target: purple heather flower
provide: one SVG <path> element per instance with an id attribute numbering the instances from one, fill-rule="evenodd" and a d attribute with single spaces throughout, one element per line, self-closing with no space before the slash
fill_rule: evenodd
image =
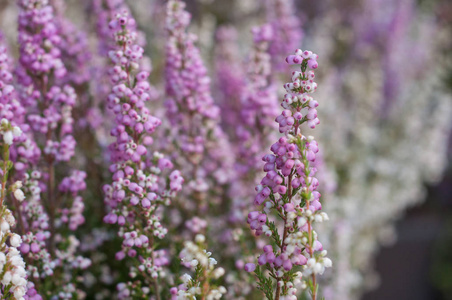
<path id="1" fill-rule="evenodd" d="M 256 265 L 253 263 L 247 263 L 244 268 L 245 271 L 248 272 L 254 272 L 255 268 L 256 270 Z"/>
<path id="2" fill-rule="evenodd" d="M 141 65 L 144 50 L 137 42 L 137 33 L 135 29 L 135 21 L 126 10 L 118 11 L 113 19 L 109 20 L 108 26 L 115 45 L 108 53 L 113 65 L 108 72 L 113 85 L 107 99 L 107 106 L 115 115 L 113 127 L 110 134 L 116 139 L 109 147 L 111 164 L 109 169 L 112 174 L 113 183 L 104 186 L 105 202 L 111 211 L 104 217 L 104 223 L 117 224 L 120 228 L 118 234 L 123 240 L 121 251 L 117 252 L 116 259 L 121 260 L 127 256 L 138 260 L 140 270 L 149 273 L 155 281 L 167 260 L 159 259 L 153 242 L 154 238 L 163 239 L 167 232 L 160 222 L 159 208 L 170 203 L 170 199 L 179 191 L 184 180 L 178 170 L 173 170 L 169 175 L 164 175 L 173 169 L 173 164 L 161 154 L 157 152 L 151 153 L 150 148 L 152 141 L 150 135 L 160 126 L 161 122 L 158 118 L 152 116 L 145 104 L 152 98 L 153 88 L 148 81 L 149 72 L 142 70 Z M 143 226 L 136 226 L 137 222 Z"/>
<path id="3" fill-rule="evenodd" d="M 182 174 L 191 178 L 191 182 L 189 183 L 191 198 L 194 194 L 205 191 L 214 185 L 227 183 L 231 178 L 232 152 L 226 136 L 220 126 L 220 109 L 214 102 L 211 94 L 210 85 L 211 81 L 206 68 L 202 60 L 199 49 L 194 45 L 195 36 L 186 32 L 191 16 L 185 9 L 185 4 L 180 1 L 169 1 L 167 7 L 167 16 L 166 29 L 168 34 L 166 48 L 166 64 L 165 73 L 167 118 L 171 124 L 171 136 L 179 154 L 179 158 L 175 162 L 180 165 Z M 215 178 L 213 182 L 209 177 Z"/>
<path id="4" fill-rule="evenodd" d="M 316 274 L 322 274 L 326 268 L 331 266 L 331 260 L 327 257 L 322 245 L 317 239 L 317 235 L 313 233 L 313 223 L 328 220 L 327 215 L 321 211 L 320 194 L 317 190 L 319 183 L 315 176 L 317 169 L 312 165 L 319 150 L 318 145 L 312 136 L 305 137 L 301 134 L 302 124 L 305 123 L 312 128 L 319 124 L 315 108 L 319 105 L 311 96 L 318 86 L 314 81 L 315 76 L 312 70 L 318 68 L 317 55 L 309 51 L 304 51 L 297 49 L 295 54 L 287 57 L 286 63 L 301 66 L 301 70 L 292 72 L 292 81 L 285 84 L 286 94 L 281 104 L 284 109 L 276 119 L 280 132 L 285 135 L 270 147 L 272 154 L 263 155 L 265 175 L 256 189 L 257 193 L 254 200 L 254 204 L 259 207 L 263 205 L 263 209 L 249 213 L 248 218 L 248 223 L 256 235 L 264 234 L 268 236 L 272 236 L 275 241 L 281 241 L 276 244 L 276 252 L 270 244 L 263 248 L 264 253 L 258 257 L 258 264 L 264 267 L 277 276 L 277 287 L 275 293 L 276 299 L 283 295 L 288 295 L 289 291 L 281 289 L 283 283 L 293 285 L 284 275 L 296 266 L 305 265 L 302 276 L 312 276 L 314 283 Z M 282 217 L 283 229 L 278 232 L 271 229 L 267 221 L 273 211 L 277 211 L 277 215 Z M 311 289 L 311 298 L 316 299 L 317 285 Z"/>
<path id="5" fill-rule="evenodd" d="M 18 95 L 22 105 L 26 108 L 26 122 L 22 126 L 26 138 L 17 145 L 15 158 L 20 171 L 18 175 L 23 182 L 26 199 L 20 206 L 24 233 L 22 240 L 31 247 L 24 246 L 22 251 L 27 252 L 25 258 L 37 267 L 28 270 L 30 278 L 36 283 L 42 281 L 37 287 L 44 286 L 45 282 L 54 275 L 53 269 L 60 267 L 70 269 L 86 269 L 90 264 L 90 260 L 77 255 L 78 240 L 73 235 L 61 237 L 58 231 L 63 228 L 59 225 L 67 222 L 69 229 L 74 230 L 84 222 L 83 211 L 84 207 L 83 200 L 77 193 L 85 188 L 84 176 L 77 177 L 76 191 L 69 191 L 63 182 L 60 191 L 67 194 L 66 201 L 61 201 L 62 195 L 58 193 L 59 179 L 55 172 L 56 166 L 66 165 L 75 154 L 76 141 L 73 136 L 73 123 L 72 110 L 78 98 L 73 87 L 60 82 L 69 82 L 67 71 L 62 61 L 62 38 L 53 7 L 45 0 L 18 0 L 19 10 L 19 21 L 20 67 L 18 71 Z M 75 278 L 71 275 L 60 273 L 63 278 L 57 278 L 64 284 L 73 284 Z M 56 250 L 59 243 L 67 243 L 68 248 Z M 35 150 L 36 144 L 42 149 L 42 153 Z M 84 172 L 74 171 L 73 176 Z M 51 293 L 58 293 L 62 286 Z M 37 250 L 41 255 L 33 255 Z M 45 198 L 42 192 L 46 192 Z"/>

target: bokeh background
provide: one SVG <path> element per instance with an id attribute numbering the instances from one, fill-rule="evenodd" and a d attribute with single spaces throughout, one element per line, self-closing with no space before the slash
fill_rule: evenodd
<path id="1" fill-rule="evenodd" d="M 452 108 L 452 2 L 447 0 L 320 0 L 316 1 L 192 0 L 186 2 L 193 16 L 192 31 L 199 36 L 198 42 L 214 80 L 214 94 L 222 106 L 221 82 L 216 79 L 217 53 L 225 46 L 217 38 L 218 29 L 224 26 L 235 29 L 237 34 L 232 46 L 238 57 L 246 57 L 252 46 L 251 27 L 269 22 L 279 22 L 286 26 L 279 47 L 310 49 L 319 54 L 319 112 L 322 122 L 315 134 L 322 149 L 321 181 L 323 185 L 324 208 L 332 220 L 319 230 L 335 264 L 323 283 L 326 299 L 452 299 L 452 144 L 451 140 Z M 164 1 L 150 0 L 129 0 L 129 4 L 147 38 L 147 52 L 154 64 L 153 83 L 162 86 L 162 70 L 164 62 L 164 13 Z M 17 11 L 13 1 L 0 0 L 0 25 L 15 50 Z M 93 17 L 88 0 L 66 0 L 68 17 L 81 28 L 88 26 Z M 273 81 L 280 82 L 287 80 L 288 69 L 283 65 L 274 70 Z"/>

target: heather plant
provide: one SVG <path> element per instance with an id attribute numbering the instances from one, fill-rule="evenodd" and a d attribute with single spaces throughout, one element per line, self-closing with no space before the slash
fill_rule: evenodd
<path id="1" fill-rule="evenodd" d="M 187 31 L 191 16 L 185 9 L 185 3 L 181 1 L 168 1 L 167 6 L 167 16 L 166 25 L 167 37 L 165 65 L 165 100 L 166 115 L 171 125 L 168 144 L 165 150 L 174 152 L 174 161 L 184 175 L 187 180 L 180 199 L 177 203 L 178 211 L 174 212 L 180 216 L 179 224 L 173 224 L 173 228 L 183 231 L 182 239 L 190 241 L 200 236 L 205 236 L 206 247 L 216 245 L 211 237 L 215 235 L 215 228 L 224 223 L 215 212 L 225 206 L 224 200 L 227 184 L 231 181 L 233 156 L 227 137 L 220 126 L 220 109 L 214 102 L 210 89 L 210 80 L 199 50 L 194 43 L 197 37 Z M 211 279 L 209 275 L 212 271 L 210 266 L 200 264 L 203 274 L 200 278 L 196 273 L 202 271 L 198 267 L 186 290 L 197 286 L 201 287 L 199 291 L 194 292 L 193 296 L 199 292 L 201 298 L 216 299 L 224 293 L 223 288 L 219 291 L 210 287 Z M 209 233 L 205 225 L 209 223 L 214 225 Z M 184 241 L 184 249 L 189 245 Z M 211 211 L 211 215 L 206 215 L 207 211 Z M 220 277 L 217 272 L 214 277 Z M 183 279 L 186 284 L 187 276 Z M 183 250 L 180 255 L 183 256 Z"/>
<path id="2" fill-rule="evenodd" d="M 395 242 L 394 221 L 402 216 L 406 208 L 420 203 L 426 194 L 422 184 L 438 182 L 446 163 L 446 153 L 448 137 L 450 133 L 450 97 L 441 86 L 450 62 L 440 54 L 440 49 L 447 49 L 450 32 L 438 23 L 426 7 L 412 1 L 370 1 L 357 1 L 357 5 L 332 3 L 326 7 L 322 1 L 308 7 L 298 5 L 309 20 L 305 25 L 305 41 L 317 48 L 322 58 L 323 67 L 318 79 L 324 88 L 319 91 L 325 102 L 318 110 L 320 116 L 326 120 L 316 137 L 325 147 L 316 155 L 319 181 L 326 183 L 320 187 L 324 200 L 323 204 L 332 220 L 318 227 L 335 265 L 325 277 L 324 294 L 325 298 L 358 299 L 363 290 L 375 287 L 379 281 L 373 267 L 373 258 L 381 245 L 387 245 Z M 236 44 L 242 46 L 245 40 L 240 34 Z M 429 136 L 428 145 L 420 141 L 422 136 Z M 271 10 L 267 12 L 267 19 L 276 11 Z M 415 59 L 405 54 L 412 51 Z M 409 162 L 413 157 L 417 157 L 416 162 Z M 217 15 L 217 20 L 221 23 L 222 17 Z M 439 54 L 440 62 L 433 58 Z M 291 13 L 297 10 L 294 6 Z"/>
<path id="3" fill-rule="evenodd" d="M 211 252 L 207 252 L 205 244 L 206 240 L 205 236 L 201 234 L 196 234 L 194 241 L 196 242 L 188 241 L 184 242 L 184 246 L 180 254 L 181 259 L 184 265 L 192 270 L 193 276 L 186 273 L 181 276 L 182 283 L 177 287 L 173 287 L 170 291 L 172 300 L 185 299 L 210 299 L 208 300 L 220 299 L 226 292 L 226 287 L 214 285 L 214 281 L 225 275 L 225 270 L 221 267 L 216 267 L 217 263 Z"/>
<path id="4" fill-rule="evenodd" d="M 178 154 L 177 160 L 174 161 L 186 170 L 181 170 L 190 180 L 187 184 L 187 191 L 190 201 L 185 201 L 181 204 L 189 211 L 195 209 L 205 210 L 208 205 L 207 196 L 210 188 L 210 193 L 215 192 L 216 183 L 222 185 L 229 181 L 231 174 L 230 164 L 232 160 L 228 142 L 223 131 L 219 125 L 220 119 L 220 109 L 215 103 L 210 91 L 210 80 L 207 69 L 202 60 L 200 51 L 194 44 L 196 36 L 186 31 L 190 21 L 190 14 L 186 11 L 184 2 L 178 1 L 169 1 L 167 7 L 167 15 L 166 28 L 167 32 L 165 80 L 166 100 L 165 104 L 167 117 L 172 126 L 170 136 L 174 138 L 171 142 L 174 146 Z"/>
<path id="5" fill-rule="evenodd" d="M 265 176 L 256 188 L 258 193 L 253 201 L 256 206 L 264 206 L 262 210 L 253 211 L 248 214 L 248 223 L 256 235 L 266 234 L 273 242 L 263 247 L 263 252 L 258 259 L 258 267 L 253 263 L 248 263 L 245 267 L 246 271 L 255 273 L 259 287 L 268 299 L 297 299 L 297 289 L 308 289 L 313 300 L 318 298 L 318 276 L 324 273 L 325 268 L 331 267 L 332 263 L 319 240 L 313 225 L 328 220 L 327 214 L 321 211 L 320 195 L 318 191 L 319 183 L 315 176 L 317 169 L 313 166 L 319 147 L 313 136 L 304 136 L 301 131 L 303 123 L 314 129 L 319 123 L 316 108 L 319 103 L 310 96 L 317 88 L 314 71 L 318 66 L 317 55 L 310 51 L 297 49 L 294 55 L 286 57 L 287 64 L 301 66 L 300 71 L 292 72 L 292 82 L 284 84 L 286 92 L 281 106 L 285 109 L 276 119 L 279 125 L 279 131 L 285 135 L 270 147 L 273 153 L 263 156 Z"/>
<path id="6" fill-rule="evenodd" d="M 0 37 L 0 179 L 0 295 L 2 299 L 199 299 L 357 299 L 363 289 L 373 284 L 372 257 L 379 244 L 393 242 L 393 222 L 406 208 L 422 198 L 422 183 L 438 181 L 444 164 L 446 137 L 450 131 L 450 96 L 443 92 L 439 83 L 443 75 L 442 37 L 447 35 L 434 19 L 421 13 L 413 1 L 360 0 L 355 8 L 320 1 L 309 6 L 297 1 L 267 0 L 261 3 L 247 0 L 137 1 L 111 0 L 18 0 L 13 3 L 0 2 L 0 25 L 8 38 Z M 318 73 L 317 54 L 298 49 L 305 44 L 312 46 L 323 60 Z M 289 83 L 281 83 L 292 67 Z"/>
<path id="7" fill-rule="evenodd" d="M 195 44 L 196 36 L 187 31 L 191 16 L 185 9 L 185 3 L 180 1 L 169 1 L 167 5 L 167 17 L 166 26 L 167 36 L 165 64 L 165 113 L 171 127 L 167 130 L 168 139 L 164 147 L 165 151 L 172 153 L 172 159 L 183 175 L 187 180 L 175 208 L 172 212 L 173 220 L 173 232 L 182 232 L 179 243 L 183 240 L 193 240 L 197 234 L 203 234 L 206 238 L 207 249 L 218 250 L 218 233 L 225 224 L 224 215 L 222 210 L 227 204 L 227 186 L 232 178 L 233 153 L 226 135 L 221 127 L 220 110 L 214 101 L 210 88 L 210 77 L 202 59 L 200 51 Z"/>
<path id="8" fill-rule="evenodd" d="M 22 126 L 27 138 L 17 145 L 16 165 L 17 177 L 23 182 L 25 194 L 29 200 L 23 203 L 16 211 L 21 222 L 23 244 L 21 250 L 27 262 L 28 275 L 41 296 L 64 298 L 72 297 L 77 298 L 77 294 L 83 295 L 82 291 L 77 289 L 78 278 L 74 276 L 78 270 L 86 269 L 91 264 L 90 260 L 78 255 L 77 249 L 80 243 L 73 232 L 85 221 L 83 214 L 84 206 L 81 193 L 86 187 L 85 181 L 86 173 L 72 168 L 68 163 L 75 154 L 76 141 L 73 136 L 73 125 L 72 110 L 77 100 L 73 87 L 67 84 L 58 84 L 68 73 L 61 59 L 60 43 L 61 39 L 54 16 L 53 8 L 47 1 L 18 1 L 19 9 L 19 20 L 20 68 L 18 72 L 18 97 L 26 111 Z"/>
<path id="9" fill-rule="evenodd" d="M 13 168 L 13 164 L 10 158 L 10 148 L 14 141 L 19 139 L 22 134 L 20 127 L 12 125 L 7 119 L 3 118 L 0 122 L 0 131 L 3 138 L 2 145 L 2 160 L 0 161 L 1 173 L 0 217 L 0 267 L 1 273 L 0 277 L 1 295 L 3 299 L 14 299 L 19 300 L 23 299 L 27 291 L 27 284 L 28 284 L 25 267 L 25 263 L 19 250 L 22 243 L 21 236 L 13 231 L 16 224 L 16 220 L 13 213 L 7 206 L 7 195 L 9 199 L 8 204 L 16 209 L 25 198 L 25 194 L 22 190 L 22 181 L 17 181 L 12 183 L 9 177 L 10 172 Z M 8 92 L 7 84 L 1 91 Z M 7 106 L 10 103 L 1 102 Z M 8 98 L 3 96 L 3 100 Z"/>
<path id="10" fill-rule="evenodd" d="M 274 120 L 278 114 L 277 96 L 272 77 L 271 57 L 269 53 L 269 46 L 274 36 L 272 27 L 268 24 L 252 28 L 253 40 L 253 47 L 245 64 L 247 71 L 244 75 L 234 65 L 233 57 L 228 57 L 228 53 L 235 53 L 233 46 L 226 42 L 217 46 L 226 54 L 218 55 L 217 77 L 218 85 L 222 90 L 222 108 L 226 120 L 224 126 L 229 134 L 229 139 L 236 144 L 236 162 L 235 169 L 240 177 L 256 177 L 252 173 L 256 171 L 260 154 L 271 142 L 269 137 L 274 128 Z M 223 28 L 218 32 L 219 36 L 226 35 L 224 39 L 233 38 L 226 36 L 235 34 L 232 28 Z M 253 182 L 255 178 L 250 180 Z"/>
<path id="11" fill-rule="evenodd" d="M 148 153 L 148 149 L 154 142 L 150 135 L 162 122 L 151 114 L 144 104 L 151 99 L 152 88 L 147 81 L 149 72 L 140 70 L 140 64 L 143 54 L 143 49 L 136 42 L 135 20 L 129 16 L 127 11 L 121 11 L 108 23 L 117 47 L 107 53 L 114 64 L 109 73 L 113 84 L 112 91 L 108 97 L 108 107 L 116 114 L 115 125 L 110 132 L 116 139 L 109 147 L 111 164 L 109 169 L 113 174 L 113 184 L 104 186 L 106 204 L 111 210 L 105 217 L 104 222 L 119 225 L 118 236 L 123 239 L 121 250 L 116 253 L 116 259 L 121 260 L 126 257 L 133 261 L 130 273 L 131 281 L 118 284 L 119 298 L 143 297 L 150 292 L 148 287 L 152 286 L 152 294 L 160 300 L 159 279 L 162 275 L 162 268 L 169 262 L 164 251 L 158 250 L 158 240 L 165 237 L 167 230 L 160 221 L 162 207 L 169 205 L 176 192 L 180 191 L 184 180 L 179 171 L 173 170 L 169 175 L 162 175 L 173 168 L 172 163 L 158 152 Z"/>

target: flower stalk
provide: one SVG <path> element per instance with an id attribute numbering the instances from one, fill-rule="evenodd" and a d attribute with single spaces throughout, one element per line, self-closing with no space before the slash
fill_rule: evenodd
<path id="1" fill-rule="evenodd" d="M 317 170 L 313 165 L 319 147 L 313 136 L 304 136 L 301 132 L 301 126 L 305 123 L 313 130 L 319 123 L 316 108 L 319 104 L 310 96 L 317 88 L 314 71 L 317 67 L 317 55 L 311 52 L 297 49 L 294 55 L 287 56 L 287 64 L 300 66 L 300 71 L 292 72 L 292 82 L 284 84 L 286 92 L 281 105 L 285 110 L 276 118 L 280 132 L 285 135 L 270 147 L 273 154 L 268 154 L 263 157 L 265 175 L 256 189 L 258 193 L 253 201 L 256 206 L 263 207 L 261 211 L 249 212 L 248 223 L 256 235 L 264 234 L 272 239 L 272 243 L 263 247 L 264 253 L 259 256 L 258 263 L 265 271 L 258 270 L 253 262 L 246 265 L 246 271 L 255 272 L 258 282 L 258 286 L 265 294 L 268 299 L 287 300 L 297 299 L 297 290 L 308 288 L 312 299 L 317 299 L 318 294 L 317 275 L 322 275 L 326 267 L 331 267 L 331 260 L 326 257 L 327 252 L 319 241 L 313 225 L 328 220 L 327 214 L 321 211 L 320 194 L 317 190 L 319 183 L 315 176 Z"/>

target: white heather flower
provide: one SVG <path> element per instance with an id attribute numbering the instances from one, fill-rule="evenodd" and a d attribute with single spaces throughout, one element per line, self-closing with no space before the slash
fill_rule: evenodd
<path id="1" fill-rule="evenodd" d="M 208 260 L 209 264 L 209 268 L 211 269 L 215 268 L 214 267 L 217 263 L 217 261 L 213 258 L 209 258 Z"/>
<path id="2" fill-rule="evenodd" d="M 14 192 L 14 196 L 18 201 L 22 202 L 25 198 L 24 192 L 20 189 L 16 189 Z"/>
<path id="3" fill-rule="evenodd" d="M 22 131 L 18 126 L 14 126 L 12 129 L 12 132 L 15 137 L 19 137 L 22 133 Z"/>
<path id="4" fill-rule="evenodd" d="M 190 262 L 190 264 L 192 267 L 196 267 L 199 263 L 198 260 L 194 259 Z"/>
<path id="5" fill-rule="evenodd" d="M 14 137 L 12 131 L 7 131 L 3 133 L 3 138 L 5 143 L 9 145 L 12 145 Z"/>
<path id="6" fill-rule="evenodd" d="M 331 267 L 332 266 L 332 262 L 331 259 L 327 258 L 324 258 L 323 261 L 324 266 L 327 268 Z"/>
<path id="7" fill-rule="evenodd" d="M 316 263 L 313 268 L 313 272 L 317 274 L 322 274 L 324 270 L 325 269 L 321 263 Z"/>
<path id="8" fill-rule="evenodd" d="M 13 184 L 12 188 L 13 190 L 17 189 L 20 189 L 23 185 L 21 181 L 17 181 Z"/>
<path id="9" fill-rule="evenodd" d="M 225 272 L 224 268 L 220 267 L 216 269 L 215 269 L 213 273 L 214 278 L 217 279 L 221 277 L 225 274 Z"/>
<path id="10" fill-rule="evenodd" d="M 13 234 L 10 239 L 11 246 L 16 247 L 16 248 L 19 247 L 22 242 L 21 237 L 19 235 L 15 234 Z"/>
<path id="11" fill-rule="evenodd" d="M 307 263 L 307 267 L 311 268 L 316 264 L 316 260 L 313 258 L 309 258 L 311 259 L 308 259 Z"/>
<path id="12" fill-rule="evenodd" d="M 163 158 L 165 156 L 163 154 L 156 151 L 156 152 L 153 153 L 154 158 L 159 159 Z"/>
<path id="13" fill-rule="evenodd" d="M 195 240 L 197 243 L 201 243 L 205 242 L 205 236 L 201 234 L 197 234 L 195 238 Z"/>
<path id="14" fill-rule="evenodd" d="M 328 221 L 329 219 L 328 214 L 324 212 L 321 212 L 320 214 L 322 217 L 324 221 Z"/>
<path id="15" fill-rule="evenodd" d="M 1 281 L 2 284 L 6 286 L 7 285 L 11 282 L 12 276 L 11 272 L 9 271 L 7 271 L 3 276 L 2 280 Z"/>
<path id="16" fill-rule="evenodd" d="M 22 283 L 21 276 L 19 274 L 15 273 L 15 275 L 14 273 L 11 280 L 13 284 L 14 285 L 20 285 Z"/>
<path id="17" fill-rule="evenodd" d="M 185 283 L 189 282 L 192 278 L 189 274 L 183 274 L 181 278 L 184 283 Z"/>
<path id="18" fill-rule="evenodd" d="M 2 220 L 0 226 L 1 231 L 4 233 L 8 232 L 10 228 L 10 227 L 9 223 L 5 220 Z"/>
<path id="19" fill-rule="evenodd" d="M 298 227 L 300 227 L 304 226 L 307 222 L 306 218 L 302 217 L 299 217 L 297 223 Z"/>
<path id="20" fill-rule="evenodd" d="M 316 214 L 314 218 L 315 221 L 319 223 L 323 222 L 323 220 L 324 220 L 322 216 L 318 214 Z"/>
<path id="21" fill-rule="evenodd" d="M 16 299 L 23 299 L 22 297 L 25 295 L 26 291 L 24 287 L 22 286 L 16 286 L 18 287 L 14 288 L 13 292 Z"/>
<path id="22" fill-rule="evenodd" d="M 4 218 L 9 225 L 10 227 L 14 227 L 15 225 L 15 219 L 10 210 L 8 209 L 7 208 L 4 216 Z"/>

